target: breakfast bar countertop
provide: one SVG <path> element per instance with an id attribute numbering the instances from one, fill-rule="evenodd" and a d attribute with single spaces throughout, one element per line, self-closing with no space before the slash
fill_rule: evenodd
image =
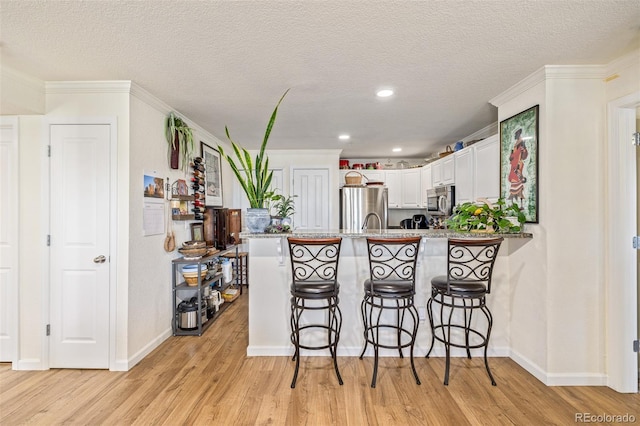
<path id="1" fill-rule="evenodd" d="M 382 229 L 360 230 L 356 231 L 335 229 L 336 230 L 295 230 L 291 232 L 283 233 L 258 233 L 242 232 L 239 237 L 248 239 L 257 238 L 270 238 L 287 237 L 291 236 L 301 238 L 330 238 L 334 237 L 353 238 L 380 237 L 380 238 L 391 237 L 405 237 L 420 236 L 426 238 L 491 238 L 495 237 L 514 238 L 533 238 L 533 234 L 524 232 L 522 233 L 466 233 L 443 229 Z"/>

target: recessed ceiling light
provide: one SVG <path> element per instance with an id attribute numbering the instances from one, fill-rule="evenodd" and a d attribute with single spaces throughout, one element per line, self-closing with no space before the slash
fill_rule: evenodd
<path id="1" fill-rule="evenodd" d="M 394 152 L 401 152 L 402 150 L 402 148 L 398 147 L 394 148 L 391 150 Z"/>
<path id="2" fill-rule="evenodd" d="M 341 140 L 348 140 L 350 139 L 350 135 L 346 134 L 342 134 L 337 137 Z"/>
<path id="3" fill-rule="evenodd" d="M 380 90 L 376 93 L 378 97 L 388 97 L 392 95 L 393 95 L 394 91 L 390 89 L 383 89 L 381 90 Z"/>

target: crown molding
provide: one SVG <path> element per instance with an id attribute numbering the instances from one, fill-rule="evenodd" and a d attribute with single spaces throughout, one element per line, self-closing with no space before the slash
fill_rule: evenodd
<path id="1" fill-rule="evenodd" d="M 640 49 L 636 49 L 636 50 L 616 59 L 608 64 L 606 68 L 606 77 L 617 73 L 624 69 L 631 67 L 636 67 L 640 68 Z"/>
<path id="2" fill-rule="evenodd" d="M 545 65 L 540 68 L 501 94 L 488 101 L 493 105 L 499 107 L 537 85 L 548 80 L 559 79 L 603 79 L 606 74 L 606 65 Z"/>
<path id="3" fill-rule="evenodd" d="M 47 81 L 45 84 L 45 94 L 68 94 L 91 93 L 130 93 L 132 82 L 127 80 L 121 81 Z"/>
<path id="4" fill-rule="evenodd" d="M 5 78 L 13 84 L 17 84 L 16 83 L 34 90 L 41 91 L 43 92 L 45 87 L 45 81 L 20 72 L 12 68 L 5 66 L 0 66 L 0 76 L 1 74 L 4 80 Z"/>
<path id="5" fill-rule="evenodd" d="M 462 139 L 463 142 L 467 142 L 472 141 L 478 139 L 482 139 L 498 134 L 498 122 L 496 121 L 473 133 Z"/>

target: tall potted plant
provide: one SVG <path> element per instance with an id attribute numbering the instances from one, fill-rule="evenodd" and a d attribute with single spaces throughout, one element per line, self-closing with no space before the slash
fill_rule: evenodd
<path id="1" fill-rule="evenodd" d="M 195 144 L 192 130 L 182 118 L 177 116 L 171 111 L 166 121 L 166 136 L 169 149 L 170 166 L 173 170 L 181 168 L 186 171 L 191 156 L 194 150 Z"/>
<path id="2" fill-rule="evenodd" d="M 246 221 L 249 232 L 263 232 L 270 222 L 270 213 L 266 205 L 274 194 L 270 189 L 273 172 L 269 170 L 269 158 L 264 154 L 271 131 L 276 119 L 278 107 L 288 92 L 288 88 L 278 102 L 269 120 L 261 147 L 253 162 L 248 151 L 234 142 L 231 137 L 227 126 L 225 126 L 226 135 L 232 146 L 238 163 L 224 152 L 223 146 L 218 145 L 218 149 L 222 157 L 226 159 L 248 198 L 251 207 L 247 209 Z"/>

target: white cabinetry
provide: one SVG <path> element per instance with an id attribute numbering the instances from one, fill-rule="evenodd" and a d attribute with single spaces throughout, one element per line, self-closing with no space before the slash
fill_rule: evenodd
<path id="1" fill-rule="evenodd" d="M 427 196 L 427 191 L 433 188 L 432 181 L 432 165 L 427 165 L 421 168 L 421 197 L 422 207 L 428 207 Z"/>
<path id="2" fill-rule="evenodd" d="M 473 147 L 469 147 L 456 152 L 453 154 L 455 165 L 455 200 L 456 204 L 467 202 L 471 202 L 475 200 L 474 193 L 474 152 Z"/>
<path id="3" fill-rule="evenodd" d="M 421 195 L 421 168 L 412 168 L 414 169 L 402 170 L 401 173 L 401 207 L 406 208 L 419 208 L 422 202 Z"/>
<path id="4" fill-rule="evenodd" d="M 432 186 L 434 187 L 446 185 L 451 185 L 455 184 L 455 162 L 454 155 L 448 155 L 448 156 L 433 163 L 432 164 Z"/>
<path id="5" fill-rule="evenodd" d="M 400 208 L 402 203 L 401 172 L 401 170 L 385 170 L 385 184 L 388 189 L 388 208 Z"/>
<path id="6" fill-rule="evenodd" d="M 473 145 L 474 154 L 474 163 L 475 177 L 473 181 L 474 185 L 474 193 L 475 199 L 480 198 L 486 198 L 493 202 L 497 201 L 500 195 L 500 157 L 499 136 L 495 135 Z"/>

